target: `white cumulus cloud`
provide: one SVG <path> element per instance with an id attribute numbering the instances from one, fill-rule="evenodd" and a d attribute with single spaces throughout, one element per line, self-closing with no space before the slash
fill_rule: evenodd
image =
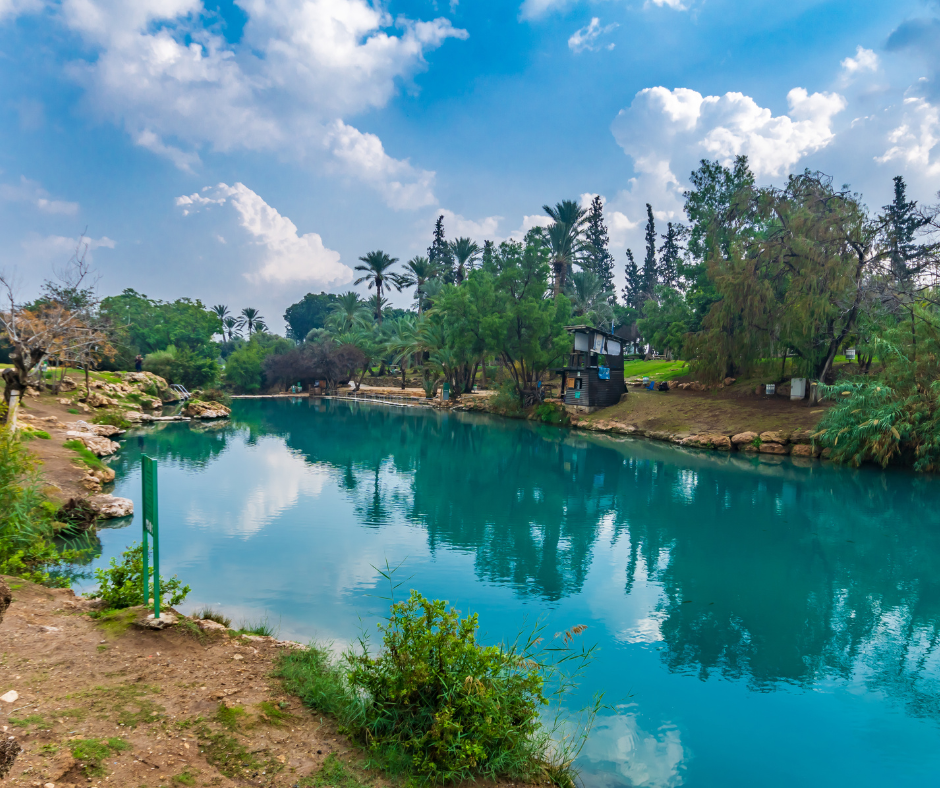
<path id="1" fill-rule="evenodd" d="M 689 6 L 684 3 L 683 0 L 647 0 L 644 7 L 648 8 L 652 5 L 659 7 L 668 7 L 677 10 L 688 10 Z"/>
<path id="2" fill-rule="evenodd" d="M 201 192 L 178 197 L 176 203 L 186 215 L 206 207 L 231 203 L 238 215 L 240 224 L 263 250 L 257 269 L 246 275 L 250 282 L 281 284 L 300 282 L 322 287 L 332 287 L 350 282 L 353 277 L 352 271 L 340 262 L 340 253 L 326 248 L 320 235 L 316 233 L 299 234 L 296 225 L 287 217 L 283 216 L 256 193 L 240 182 L 231 186 L 221 183 Z"/>
<path id="3" fill-rule="evenodd" d="M 847 57 L 840 62 L 841 70 L 838 83 L 843 86 L 848 86 L 858 75 L 877 72 L 880 66 L 880 60 L 878 56 L 873 50 L 867 49 L 859 45 L 856 49 L 855 57 Z"/>
<path id="4" fill-rule="evenodd" d="M 447 209 L 442 208 L 434 213 L 438 216 L 443 215 L 446 232 L 451 238 L 468 237 L 481 245 L 486 240 L 501 240 L 497 234 L 502 216 L 489 216 L 477 221 L 468 219 Z"/>
<path id="5" fill-rule="evenodd" d="M 351 115 L 385 106 L 398 89 L 427 67 L 425 55 L 451 38 L 462 39 L 468 35 L 445 18 L 424 21 L 392 16 L 379 5 L 363 0 L 241 0 L 238 4 L 248 15 L 241 42 L 230 44 L 211 23 L 214 15 L 198 0 L 61 0 L 54 18 L 80 37 L 89 55 L 71 62 L 67 72 L 85 88 L 86 106 L 97 115 L 123 126 L 136 144 L 165 157 L 185 171 L 198 166 L 202 147 L 221 152 L 240 150 L 271 151 L 296 159 L 322 157 L 379 190 L 388 201 L 427 204 L 433 173 L 414 168 L 383 153 L 378 165 L 363 166 L 361 140 L 349 140 L 360 132 L 343 121 Z M 23 13 L 36 9 L 39 3 L 0 0 L 0 12 Z"/>
<path id="6" fill-rule="evenodd" d="M 598 38 L 603 35 L 612 31 L 618 27 L 618 23 L 614 23 L 601 27 L 599 17 L 593 17 L 588 25 L 577 30 L 568 40 L 568 48 L 577 53 L 587 50 L 592 52 L 597 48 L 596 43 Z M 609 42 L 604 48 L 609 49 L 613 49 L 615 45 Z"/>
<path id="7" fill-rule="evenodd" d="M 934 178 L 940 176 L 940 107 L 918 97 L 909 97 L 904 100 L 902 122 L 888 134 L 887 141 L 890 146 L 882 156 L 876 157 L 877 163 L 902 162 L 907 169 L 919 171 L 921 175 Z"/>

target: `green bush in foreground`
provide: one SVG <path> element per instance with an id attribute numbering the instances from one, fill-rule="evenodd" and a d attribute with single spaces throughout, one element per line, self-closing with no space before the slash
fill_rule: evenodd
<path id="1" fill-rule="evenodd" d="M 122 554 L 123 560 L 119 564 L 116 559 L 112 558 L 107 568 L 97 568 L 94 573 L 99 587 L 96 591 L 86 595 L 90 598 L 99 598 L 103 600 L 107 609 L 120 609 L 148 603 L 143 598 L 143 548 L 141 544 L 135 544 Z M 161 603 L 173 606 L 181 603 L 192 589 L 184 584 L 174 575 L 170 580 L 160 577 Z M 153 566 L 148 569 L 152 584 Z"/>
<path id="2" fill-rule="evenodd" d="M 547 704 L 571 687 L 570 676 L 564 676 L 559 663 L 575 658 L 582 667 L 590 660 L 591 650 L 571 653 L 567 647 L 579 627 L 566 633 L 560 649 L 541 649 L 538 629 L 512 646 L 483 646 L 477 642 L 477 615 L 462 617 L 444 601 L 429 601 L 413 590 L 408 600 L 392 606 L 390 618 L 379 626 L 383 634 L 383 650 L 373 657 L 363 639 L 361 653 L 346 652 L 341 662 L 334 661 L 326 649 L 316 647 L 283 655 L 278 668 L 288 690 L 300 696 L 307 705 L 338 717 L 344 730 L 366 746 L 392 771 L 410 771 L 423 782 L 444 783 L 480 779 L 547 780 L 562 786 L 574 785 L 571 764 L 586 734 L 566 737 L 564 745 L 551 740 L 558 725 L 546 729 L 541 718 Z M 556 692 L 545 689 L 560 678 Z M 550 660 L 551 652 L 566 654 Z"/>
<path id="3" fill-rule="evenodd" d="M 34 582 L 52 585 L 67 584 L 67 579 L 49 573 L 79 559 L 78 553 L 74 551 L 60 552 L 53 543 L 53 523 L 57 507 L 49 502 L 42 491 L 43 483 L 36 466 L 36 462 L 17 435 L 4 425 L 0 425 L 0 573 L 19 576 Z"/>

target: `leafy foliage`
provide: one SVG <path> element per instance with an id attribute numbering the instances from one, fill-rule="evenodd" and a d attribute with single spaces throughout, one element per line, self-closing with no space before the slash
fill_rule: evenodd
<path id="1" fill-rule="evenodd" d="M 338 300 L 339 296 L 322 292 L 318 294 L 307 293 L 302 300 L 289 306 L 285 312 L 284 319 L 288 327 L 288 338 L 301 342 L 312 329 L 324 327 L 330 310 Z"/>
<path id="2" fill-rule="evenodd" d="M 217 379 L 219 368 L 214 359 L 198 351 L 183 347 L 170 346 L 165 349 L 148 354 L 144 361 L 144 369 L 166 379 L 169 384 L 181 384 L 188 389 L 193 389 L 207 384 Z"/>
<path id="3" fill-rule="evenodd" d="M 121 609 L 147 603 L 143 598 L 143 548 L 141 544 L 135 544 L 122 554 L 123 559 L 120 563 L 112 557 L 108 567 L 95 569 L 95 578 L 98 583 L 98 589 L 86 596 L 102 599 L 108 609 Z M 160 577 L 161 602 L 173 606 L 181 603 L 192 589 L 188 585 L 184 585 L 175 575 L 168 580 Z M 149 573 L 152 584 L 153 567 L 149 566 Z"/>

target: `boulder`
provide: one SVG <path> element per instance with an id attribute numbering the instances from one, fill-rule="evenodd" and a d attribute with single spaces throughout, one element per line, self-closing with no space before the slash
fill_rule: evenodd
<path id="1" fill-rule="evenodd" d="M 162 409 L 163 405 L 162 401 L 158 399 L 155 399 L 145 404 L 145 407 L 149 407 L 152 410 L 157 410 Z"/>
<path id="2" fill-rule="evenodd" d="M 832 452 L 832 448 L 826 448 L 822 450 L 820 455 L 821 459 L 830 459 Z"/>
<path id="3" fill-rule="evenodd" d="M 752 444 L 759 436 L 757 432 L 747 431 L 732 436 L 731 441 L 735 446 L 739 446 L 743 444 Z"/>
<path id="4" fill-rule="evenodd" d="M 143 416 L 140 412 L 132 411 L 125 412 L 123 417 L 129 422 L 134 423 L 138 423 L 142 421 Z"/>
<path id="5" fill-rule="evenodd" d="M 732 447 L 731 439 L 722 434 L 713 433 L 693 435 L 681 441 L 681 445 L 699 448 L 705 448 L 723 451 L 731 451 Z"/>
<path id="6" fill-rule="evenodd" d="M 730 386 L 734 383 L 736 382 L 736 378 L 730 377 L 726 377 L 723 381 L 724 386 Z"/>
<path id="7" fill-rule="evenodd" d="M 65 434 L 68 438 L 80 440 L 86 448 L 94 453 L 99 457 L 113 454 L 120 449 L 120 445 L 116 442 L 104 437 L 100 437 L 89 433 L 74 431 L 69 431 Z"/>
<path id="8" fill-rule="evenodd" d="M 820 450 L 810 444 L 796 444 L 792 446 L 791 455 L 795 457 L 809 457 L 814 458 L 819 456 Z"/>
<path id="9" fill-rule="evenodd" d="M 206 419 L 228 418 L 230 414 L 230 409 L 214 401 L 194 401 L 190 400 L 186 404 L 182 411 L 182 415 L 189 418 Z"/>
<path id="10" fill-rule="evenodd" d="M 124 430 L 112 425 L 100 424 L 91 424 L 82 420 L 80 420 L 68 425 L 74 430 L 89 433 L 101 437 L 111 437 L 118 434 L 123 434 Z"/>
<path id="11" fill-rule="evenodd" d="M 85 399 L 85 403 L 89 406 L 95 408 L 114 406 L 118 405 L 118 402 L 112 398 L 106 396 L 97 392 L 91 392 Z"/>
<path id="12" fill-rule="evenodd" d="M 800 429 L 798 428 L 790 433 L 789 439 L 791 443 L 798 444 L 807 444 L 811 442 L 812 436 L 816 432 L 811 429 Z"/>
<path id="13" fill-rule="evenodd" d="M 203 632 L 226 632 L 229 628 L 218 622 L 206 619 L 194 620 L 195 625 Z"/>
<path id="14" fill-rule="evenodd" d="M 72 403 L 72 401 L 68 399 L 64 398 L 60 398 L 57 400 L 58 404 L 65 406 L 70 406 Z"/>
<path id="15" fill-rule="evenodd" d="M 789 454 L 790 450 L 789 446 L 779 443 L 771 441 L 763 441 L 760 445 L 758 449 L 760 453 L 765 454 L 784 455 Z"/>
<path id="16" fill-rule="evenodd" d="M 747 443 L 747 444 L 738 445 L 738 449 L 746 453 L 759 453 L 760 449 L 759 445 L 755 445 L 754 443 Z"/>
<path id="17" fill-rule="evenodd" d="M 59 386 L 59 390 L 65 392 L 73 391 L 77 389 L 78 385 L 76 381 L 67 376 L 61 380 Z"/>
<path id="18" fill-rule="evenodd" d="M 122 498 L 108 494 L 94 496 L 89 502 L 97 513 L 100 519 L 110 519 L 124 517 L 132 515 L 134 510 L 133 503 L 130 499 Z"/>
<path id="19" fill-rule="evenodd" d="M 697 381 L 695 381 L 689 384 L 689 389 L 699 392 L 705 391 L 706 387 L 701 383 Z"/>
<path id="20" fill-rule="evenodd" d="M 775 431 L 765 431 L 760 434 L 760 438 L 762 442 L 767 442 L 785 444 L 789 442 L 790 434 L 788 431 L 782 430 L 777 430 Z"/>

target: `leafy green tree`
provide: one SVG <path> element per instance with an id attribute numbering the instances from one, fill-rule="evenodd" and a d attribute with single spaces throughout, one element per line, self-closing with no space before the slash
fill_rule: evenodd
<path id="1" fill-rule="evenodd" d="M 930 224 L 931 216 L 919 211 L 916 201 L 909 201 L 906 197 L 906 185 L 902 176 L 895 176 L 894 181 L 894 200 L 883 208 L 884 242 L 888 248 L 891 277 L 901 291 L 911 291 L 917 277 L 931 261 L 931 249 L 929 245 L 917 243 L 918 233 Z"/>
<path id="2" fill-rule="evenodd" d="M 480 310 L 485 345 L 498 351 L 522 401 L 524 390 L 533 388 L 542 374 L 565 357 L 570 350 L 570 339 L 564 327 L 569 324 L 571 313 L 569 300 L 562 294 L 551 300 L 547 298 L 552 261 L 548 249 L 540 243 L 529 243 L 503 242 L 495 256 L 492 273 L 486 269 L 479 272 L 480 276 L 492 276 L 493 305 Z"/>
<path id="3" fill-rule="evenodd" d="M 354 269 L 365 273 L 353 283 L 356 284 L 367 282 L 370 290 L 375 288 L 376 321 L 380 326 L 382 322 L 383 290 L 387 287 L 393 287 L 400 291 L 402 287 L 400 277 L 389 269 L 399 261 L 380 250 L 376 250 L 359 258 L 363 265 L 357 265 Z"/>
<path id="4" fill-rule="evenodd" d="M 616 302 L 616 294 L 614 282 L 614 260 L 609 251 L 609 237 L 603 214 L 603 202 L 599 195 L 595 195 L 590 207 L 585 227 L 585 241 L 586 251 L 582 264 L 585 269 L 590 271 L 599 279 L 603 288 L 611 293 L 611 298 Z"/>
<path id="5" fill-rule="evenodd" d="M 171 345 L 164 349 L 148 354 L 144 361 L 144 369 L 165 379 L 171 384 L 180 384 L 191 390 L 209 385 L 218 378 L 219 367 L 215 360 L 183 346 L 178 348 Z"/>
<path id="6" fill-rule="evenodd" d="M 679 355 L 684 345 L 691 320 L 691 310 L 682 293 L 665 285 L 657 285 L 654 299 L 648 299 L 643 308 L 643 317 L 637 321 L 638 328 L 642 336 L 655 348 L 671 357 Z"/>
<path id="7" fill-rule="evenodd" d="M 262 332 L 257 332 L 227 357 L 224 373 L 224 384 L 241 393 L 256 393 L 267 385 L 264 369 L 265 360 L 270 356 L 286 353 L 294 347 L 294 342 L 279 336 Z"/>
<path id="8" fill-rule="evenodd" d="M 306 294 L 303 299 L 289 306 L 284 314 L 284 320 L 287 325 L 287 337 L 301 343 L 312 329 L 325 327 L 328 313 L 339 297 L 335 295 L 322 292 L 318 294 L 310 293 Z"/>
<path id="9" fill-rule="evenodd" d="M 680 278 L 678 269 L 681 252 L 681 240 L 684 228 L 680 225 L 672 222 L 667 222 L 667 233 L 662 235 L 663 243 L 659 250 L 658 280 L 660 284 L 673 288 L 678 287 Z"/>

